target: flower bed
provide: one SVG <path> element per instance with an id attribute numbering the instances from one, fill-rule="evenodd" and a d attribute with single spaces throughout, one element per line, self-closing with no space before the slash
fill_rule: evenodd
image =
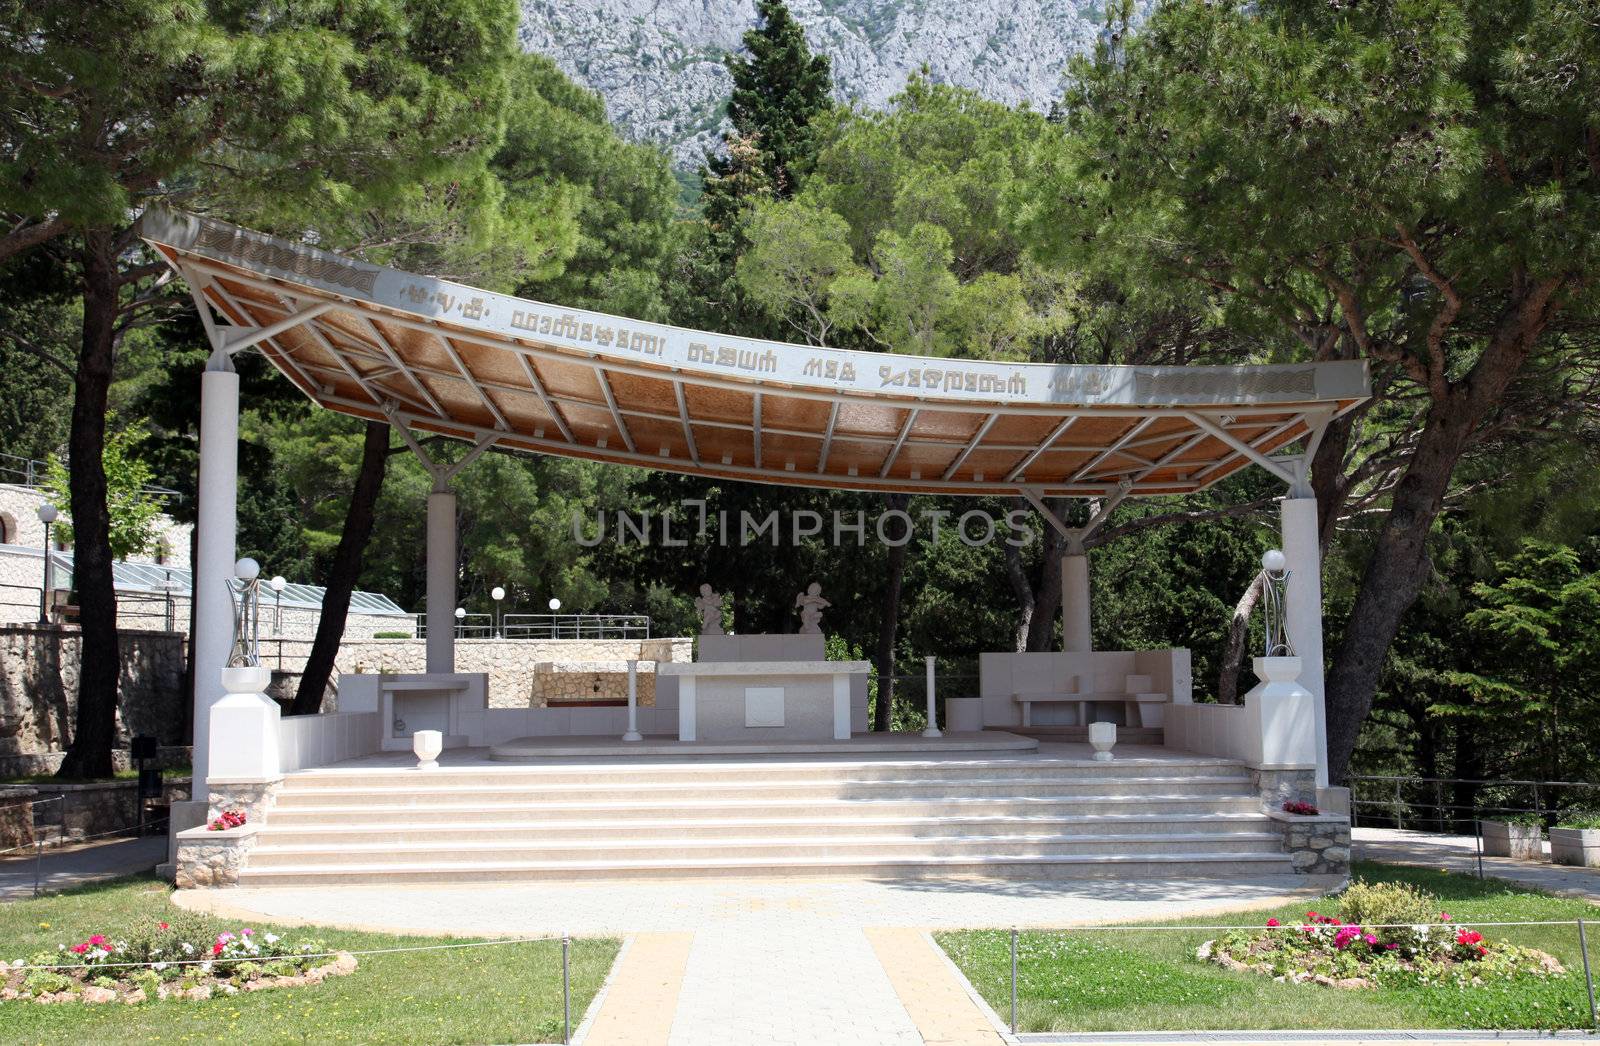
<path id="1" fill-rule="evenodd" d="M 0 987 L 0 1001 L 29 1000 L 39 1003 L 82 1002 L 135 1004 L 154 999 L 205 1000 L 213 996 L 284 987 L 301 987 L 355 971 L 358 962 L 348 953 L 329 954 L 321 940 L 292 940 L 270 932 L 258 932 L 248 927 L 220 932 L 198 918 L 176 926 L 162 921 L 117 938 L 97 933 L 81 941 L 10 963 Z"/>
<path id="2" fill-rule="evenodd" d="M 1236 971 L 1263 974 L 1281 982 L 1312 983 L 1346 989 L 1416 985 L 1477 986 L 1491 980 L 1558 977 L 1566 972 L 1560 962 L 1546 952 L 1488 939 L 1477 930 L 1456 924 L 1447 913 L 1438 911 L 1437 900 L 1418 891 L 1388 886 L 1371 886 L 1358 882 L 1349 889 L 1344 902 L 1345 920 L 1308 911 L 1303 923 L 1285 926 L 1270 918 L 1262 931 L 1234 931 L 1200 946 L 1196 957 Z"/>

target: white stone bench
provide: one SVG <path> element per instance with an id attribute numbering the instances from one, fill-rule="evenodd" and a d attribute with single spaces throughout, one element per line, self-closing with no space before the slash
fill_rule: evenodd
<path id="1" fill-rule="evenodd" d="M 1053 692 L 1013 693 L 1012 699 L 1021 706 L 1022 728 L 1032 727 L 1032 705 L 1037 704 L 1075 704 L 1077 708 L 1077 726 L 1088 726 L 1091 705 L 1097 702 L 1125 704 L 1125 722 L 1127 726 L 1160 726 L 1159 713 L 1152 706 L 1168 703 L 1168 694 L 1151 692 L 1149 677 L 1128 676 L 1128 690 L 1122 693 L 1102 693 L 1072 694 Z M 1144 711 L 1149 705 L 1154 715 Z"/>

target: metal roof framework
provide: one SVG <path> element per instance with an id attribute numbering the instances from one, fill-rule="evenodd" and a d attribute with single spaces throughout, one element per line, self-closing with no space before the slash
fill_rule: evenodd
<path id="1" fill-rule="evenodd" d="M 740 338 L 534 302 L 374 265 L 194 215 L 152 210 L 141 221 L 141 234 L 187 281 L 208 329 L 230 353 L 256 347 L 314 402 L 336 411 L 470 442 L 724 479 L 814 487 L 959 495 L 1106 496 L 1174 495 L 1201 490 L 1253 463 L 1293 486 L 1303 482 L 1305 460 L 1328 420 L 1366 400 L 1371 386 L 1364 361 L 1218 367 L 1134 367 L 1033 364 L 906 356 Z"/>

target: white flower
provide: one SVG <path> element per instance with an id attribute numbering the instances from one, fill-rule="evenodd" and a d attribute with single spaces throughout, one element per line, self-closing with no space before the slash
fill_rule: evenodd
<path id="1" fill-rule="evenodd" d="M 280 939 L 278 935 L 269 932 L 264 935 L 264 939 L 269 945 L 277 943 Z"/>
<path id="2" fill-rule="evenodd" d="M 22 967 L 26 965 L 26 960 L 19 958 L 13 961 L 12 966 L 18 968 Z"/>
<path id="3" fill-rule="evenodd" d="M 166 962 L 157 962 L 153 964 L 153 969 L 159 972 L 165 970 L 168 965 Z"/>
<path id="4" fill-rule="evenodd" d="M 187 942 L 182 942 L 182 948 L 185 954 L 193 954 L 194 950 L 193 946 Z"/>

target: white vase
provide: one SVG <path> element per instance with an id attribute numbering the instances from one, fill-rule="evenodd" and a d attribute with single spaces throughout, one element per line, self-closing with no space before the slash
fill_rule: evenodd
<path id="1" fill-rule="evenodd" d="M 1089 724 L 1088 735 L 1089 742 L 1094 751 L 1094 761 L 1112 761 L 1114 757 L 1111 750 L 1117 742 L 1117 728 L 1114 723 L 1106 722 L 1097 722 Z"/>
<path id="2" fill-rule="evenodd" d="M 443 734 L 437 730 L 418 730 L 413 735 L 413 750 L 418 759 L 418 769 L 425 770 L 438 769 L 437 759 L 443 748 Z"/>

